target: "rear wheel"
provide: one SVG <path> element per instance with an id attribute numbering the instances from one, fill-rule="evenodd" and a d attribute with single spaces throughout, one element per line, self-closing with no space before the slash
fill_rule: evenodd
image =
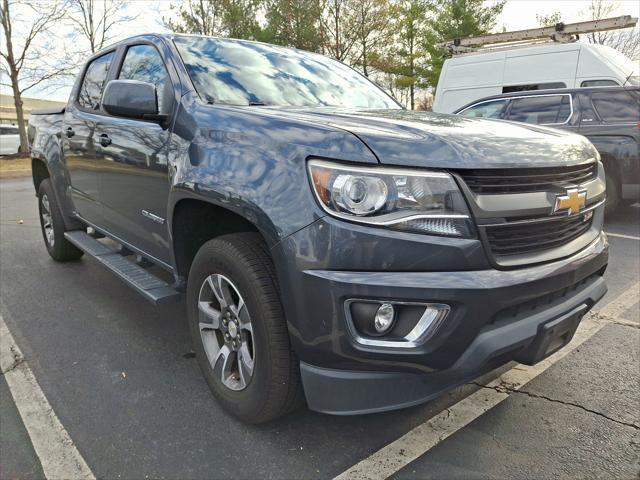
<path id="1" fill-rule="evenodd" d="M 84 253 L 73 245 L 64 237 L 65 227 L 62 213 L 53 192 L 53 188 L 49 179 L 45 179 L 40 184 L 38 191 L 40 224 L 47 251 L 54 260 L 62 262 L 79 259 Z"/>
<path id="2" fill-rule="evenodd" d="M 199 250 L 193 262 L 188 278 L 187 295 L 190 328 L 196 356 L 205 377 L 214 395 L 227 411 L 249 423 L 262 423 L 276 418 L 293 409 L 301 400 L 301 387 L 298 361 L 291 347 L 279 295 L 273 264 L 262 239 L 256 233 L 237 233 L 223 236 L 207 242 Z"/>

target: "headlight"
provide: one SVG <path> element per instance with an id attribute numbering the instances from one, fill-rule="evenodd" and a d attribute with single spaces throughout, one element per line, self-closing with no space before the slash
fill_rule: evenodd
<path id="1" fill-rule="evenodd" d="M 397 168 L 348 166 L 320 160 L 313 160 L 307 163 L 314 191 L 323 209 L 333 216 L 351 221 L 412 232 L 448 236 L 469 237 L 473 236 L 468 209 L 455 180 L 447 172 L 417 170 Z"/>

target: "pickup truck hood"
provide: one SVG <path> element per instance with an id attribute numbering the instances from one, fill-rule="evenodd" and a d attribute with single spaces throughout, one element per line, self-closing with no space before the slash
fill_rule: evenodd
<path id="1" fill-rule="evenodd" d="M 313 122 L 346 130 L 359 137 L 372 151 L 383 164 L 438 168 L 489 168 L 573 165 L 583 163 L 597 156 L 595 149 L 584 137 L 554 129 L 511 122 L 482 119 L 472 119 L 460 116 L 401 110 L 355 110 L 315 108 L 265 108 L 278 116 Z"/>

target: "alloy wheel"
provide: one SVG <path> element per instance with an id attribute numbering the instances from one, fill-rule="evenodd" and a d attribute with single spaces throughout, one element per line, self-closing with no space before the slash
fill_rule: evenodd
<path id="1" fill-rule="evenodd" d="M 49 247 L 53 247 L 55 242 L 55 238 L 54 234 L 53 223 L 48 196 L 45 193 L 41 198 L 41 211 L 42 227 Z"/>
<path id="2" fill-rule="evenodd" d="M 251 318 L 246 305 L 237 287 L 225 276 L 218 274 L 212 274 L 205 279 L 200 289 L 198 301 L 199 329 L 204 349 L 214 373 L 227 388 L 234 391 L 239 391 L 245 389 L 252 378 L 255 366 L 255 354 Z"/>

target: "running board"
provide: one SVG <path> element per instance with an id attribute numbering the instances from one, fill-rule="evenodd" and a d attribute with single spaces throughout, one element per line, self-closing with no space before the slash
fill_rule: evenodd
<path id="1" fill-rule="evenodd" d="M 128 260 L 120 254 L 110 249 L 85 232 L 79 230 L 65 232 L 65 238 L 81 250 L 92 257 L 105 266 L 131 287 L 152 303 L 156 305 L 178 302 L 182 295 L 169 284 L 138 265 Z"/>

